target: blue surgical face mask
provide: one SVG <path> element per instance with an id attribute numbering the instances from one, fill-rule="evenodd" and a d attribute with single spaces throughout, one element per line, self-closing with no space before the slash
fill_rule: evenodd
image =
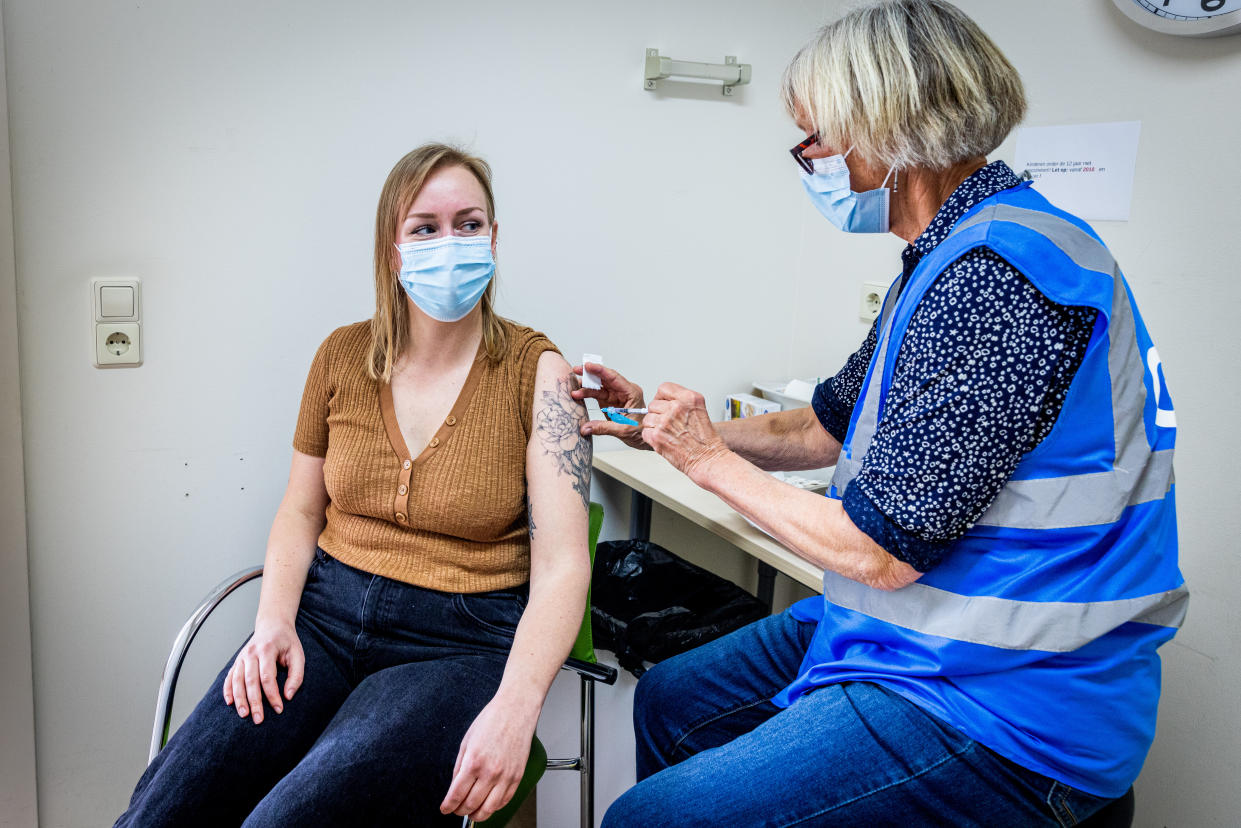
<path id="1" fill-rule="evenodd" d="M 802 172 L 802 184 L 812 202 L 823 216 L 842 231 L 853 233 L 887 233 L 890 228 L 890 190 L 885 186 L 896 170 L 893 165 L 880 188 L 859 193 L 852 191 L 849 171 L 845 160 L 851 149 L 843 155 L 812 159 L 814 173 Z"/>
<path id="2" fill-rule="evenodd" d="M 449 236 L 397 245 L 402 260 L 399 281 L 412 301 L 431 318 L 444 322 L 455 322 L 466 316 L 480 300 L 495 271 L 490 235 L 464 237 Z"/>

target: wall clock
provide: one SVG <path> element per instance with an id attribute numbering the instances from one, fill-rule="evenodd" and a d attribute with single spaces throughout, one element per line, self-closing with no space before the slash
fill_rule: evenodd
<path id="1" fill-rule="evenodd" d="M 1152 30 L 1168 34 L 1198 37 L 1210 37 L 1241 33 L 1241 0 L 1113 0 L 1114 4 L 1127 16 L 1136 22 Z"/>

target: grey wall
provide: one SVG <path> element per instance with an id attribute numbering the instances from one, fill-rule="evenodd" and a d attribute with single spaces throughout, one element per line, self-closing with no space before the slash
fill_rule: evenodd
<path id="1" fill-rule="evenodd" d="M 11 145 L 40 813 L 45 826 L 92 826 L 120 810 L 143 764 L 155 685 L 170 638 L 199 595 L 226 574 L 257 560 L 285 479 L 298 396 L 314 348 L 333 326 L 368 316 L 371 216 L 383 175 L 403 152 L 426 139 L 462 139 L 488 157 L 497 168 L 502 313 L 545 329 L 571 357 L 596 351 L 649 387 L 670 379 L 704 390 L 712 405 L 755 378 L 830 373 L 866 334 L 855 314 L 860 282 L 895 275 L 899 242 L 837 235 L 806 203 L 784 150 L 799 138 L 774 99 L 778 70 L 838 2 L 513 3 L 485 0 L 468 7 L 398 1 L 134 4 L 118 0 L 5 0 L 4 25 Z M 1240 305 L 1231 226 L 1241 174 L 1235 164 L 1241 38 L 1187 42 L 1138 31 L 1105 0 L 1050 0 L 1036 5 L 961 0 L 1021 69 L 1031 93 L 1030 125 L 1141 119 L 1143 128 L 1131 222 L 1098 225 L 1124 267 L 1160 349 L 1181 425 L 1178 461 L 1183 567 L 1195 595 L 1186 629 L 1165 651 L 1165 689 L 1158 739 L 1139 786 L 1140 825 L 1231 825 L 1240 807 L 1238 721 L 1237 514 L 1232 472 L 1241 454 L 1227 435 L 1239 398 L 1230 363 Z M 144 367 L 102 372 L 90 366 L 89 278 L 110 274 L 144 279 Z M 683 59 L 716 60 L 729 53 L 754 64 L 754 84 L 727 100 L 715 88 L 641 91 L 641 51 L 650 45 Z M 745 578 L 745 561 L 657 513 L 657 531 L 672 544 Z M 609 715 L 612 787 L 624 786 L 624 690 Z M 207 638 L 222 655 L 245 628 L 247 607 Z M 624 498 L 606 491 L 616 521 L 623 520 Z M 211 654 L 199 669 L 204 677 L 223 656 Z"/>

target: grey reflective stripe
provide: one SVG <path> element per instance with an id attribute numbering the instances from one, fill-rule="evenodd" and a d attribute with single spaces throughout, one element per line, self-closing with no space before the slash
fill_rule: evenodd
<path id="1" fill-rule="evenodd" d="M 844 493 L 848 486 L 861 470 L 863 464 L 859 459 L 847 458 L 842 453 L 836 463 L 831 483 L 835 488 L 838 495 L 843 498 Z"/>
<path id="2" fill-rule="evenodd" d="M 1099 638 L 1129 621 L 1177 629 L 1182 624 L 1188 605 L 1188 591 L 1184 585 L 1170 591 L 1133 598 L 1085 603 L 1020 601 L 989 596 L 965 596 L 917 582 L 891 593 L 874 589 L 829 571 L 824 575 L 824 595 L 832 604 L 923 634 L 1009 650 L 1033 650 L 1051 652 L 1072 652 Z"/>
<path id="3" fill-rule="evenodd" d="M 875 370 L 871 372 L 872 386 L 863 401 L 863 407 L 854 431 L 854 438 L 850 446 L 851 457 L 839 456 L 831 481 L 841 498 L 848 485 L 861 469 L 861 458 L 865 455 L 877 427 L 878 412 L 881 395 L 879 391 L 886 363 L 888 345 L 898 295 L 902 290 L 903 273 L 889 290 L 876 327 L 876 355 Z"/>
<path id="4" fill-rule="evenodd" d="M 1146 364 L 1137 342 L 1133 311 L 1121 274 L 1117 268 L 1113 276 L 1114 285 L 1111 316 L 1109 320 L 1109 336 L 1110 344 L 1108 357 L 1113 416 L 1114 439 L 1116 450 L 1115 467 L 1124 473 L 1136 474 L 1148 460 L 1150 448 L 1146 438 L 1143 414 L 1147 397 L 1145 382 Z"/>
<path id="5" fill-rule="evenodd" d="M 1164 499 L 1174 482 L 1172 450 L 1161 450 L 1150 454 L 1148 462 L 1138 469 L 1135 481 L 1128 472 L 1117 469 L 1068 477 L 1010 480 L 975 524 L 980 525 L 1024 529 L 1051 529 L 1101 525 L 1115 522 L 1126 507 Z"/>
<path id="6" fill-rule="evenodd" d="M 1076 225 L 1062 218 L 1040 211 L 1000 204 L 996 204 L 984 208 L 973 216 L 955 226 L 950 236 L 981 223 L 991 221 L 1004 221 L 1020 225 L 1035 231 L 1049 239 L 1076 264 L 1082 268 L 1111 275 L 1116 267 L 1110 252 L 1099 241 Z"/>
<path id="7" fill-rule="evenodd" d="M 1072 222 L 1044 212 L 1000 204 L 989 205 L 956 226 L 948 238 L 986 221 L 1012 222 L 1045 236 L 1078 266 L 1110 278 L 1113 286 L 1111 312 L 1108 317 L 1108 361 L 1115 456 L 1111 470 L 1052 478 L 1010 480 L 975 523 L 979 525 L 1025 529 L 1055 529 L 1109 524 L 1115 521 L 1126 507 L 1163 499 L 1173 484 L 1172 451 L 1151 452 L 1146 436 L 1143 415 L 1146 402 L 1145 362 L 1138 346 L 1134 315 L 1121 273 L 1109 251 L 1100 242 Z M 890 319 L 872 375 L 853 436 L 850 457 L 839 461 L 832 481 L 841 496 L 862 468 L 862 462 L 877 429 L 883 367 L 890 335 Z"/>

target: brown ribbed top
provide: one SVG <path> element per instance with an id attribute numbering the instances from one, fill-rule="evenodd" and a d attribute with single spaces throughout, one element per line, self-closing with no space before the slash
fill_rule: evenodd
<path id="1" fill-rule="evenodd" d="M 556 347 L 541 333 L 508 322 L 509 348 L 499 361 L 489 360 L 481 348 L 452 410 L 424 450 L 412 458 L 396 421 L 390 385 L 370 379 L 366 367 L 371 341 L 368 320 L 337 329 L 319 346 L 306 383 L 293 444 L 297 451 L 325 458 L 324 479 L 330 500 L 319 545 L 332 556 L 355 568 L 423 587 L 452 592 L 479 592 L 517 586 L 529 578 L 529 544 L 526 502 L 525 456 L 532 425 L 533 392 L 539 356 Z"/>

